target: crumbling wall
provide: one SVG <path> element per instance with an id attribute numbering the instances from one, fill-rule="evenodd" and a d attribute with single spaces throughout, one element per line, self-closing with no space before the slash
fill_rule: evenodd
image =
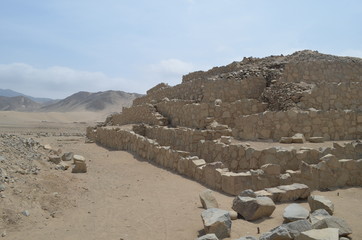
<path id="1" fill-rule="evenodd" d="M 266 108 L 268 104 L 262 103 L 255 99 L 243 99 L 230 103 L 226 102 L 222 102 L 218 104 L 212 103 L 194 103 L 186 101 L 173 100 L 169 101 L 163 101 L 157 104 L 156 105 L 157 110 L 164 116 L 168 118 L 171 125 L 175 127 L 177 126 L 181 126 L 193 128 L 204 129 L 215 119 L 218 123 L 229 125 L 227 126 L 233 127 L 235 122 L 234 119 L 239 117 L 242 115 L 246 115 L 263 112 Z"/>
<path id="2" fill-rule="evenodd" d="M 335 61 L 322 60 L 312 61 L 291 62 L 286 64 L 283 74 L 280 80 L 287 82 L 305 82 L 309 83 L 332 82 L 362 82 L 362 61 L 353 61 L 353 59 L 346 61 L 339 60 Z"/>
<path id="3" fill-rule="evenodd" d="M 309 93 L 303 94 L 298 105 L 301 109 L 306 109 L 313 108 L 323 110 L 329 110 L 333 109 L 340 110 L 350 109 L 351 110 L 362 111 L 362 82 L 343 82 L 339 83 L 333 82 L 323 82 L 317 84 L 313 87 Z"/>
<path id="4" fill-rule="evenodd" d="M 317 111 L 299 111 L 289 110 L 291 111 L 267 112 L 245 116 L 235 119 L 235 127 L 233 130 L 233 137 L 240 139 L 248 139 L 252 140 L 263 139 L 272 139 L 278 141 L 282 137 L 290 137 L 297 133 L 303 133 L 307 139 L 310 137 L 324 137 L 325 140 L 344 140 L 357 139 L 362 137 L 362 112 L 357 112 L 345 110 Z"/>
<path id="5" fill-rule="evenodd" d="M 108 125 L 123 125 L 137 123 L 144 123 L 152 125 L 167 125 L 168 123 L 166 118 L 165 118 L 157 112 L 154 106 L 150 104 L 142 104 L 144 105 L 133 106 L 129 108 L 123 108 L 122 112 L 121 113 L 110 116 L 106 123 Z"/>

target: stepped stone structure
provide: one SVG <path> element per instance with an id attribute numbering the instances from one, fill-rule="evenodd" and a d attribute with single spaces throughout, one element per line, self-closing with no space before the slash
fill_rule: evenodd
<path id="1" fill-rule="evenodd" d="M 134 100 L 131 108 L 123 108 L 122 112 L 111 116 L 101 125 L 87 129 L 87 137 L 99 144 L 109 148 L 130 151 L 149 161 L 205 184 L 211 188 L 235 195 L 246 189 L 262 190 L 295 183 L 307 184 L 311 189 L 321 189 L 346 186 L 362 186 L 362 144 L 359 140 L 362 136 L 362 59 L 356 58 L 331 56 L 313 51 L 305 50 L 286 56 L 272 56 L 264 58 L 245 58 L 240 62 L 234 62 L 226 66 L 214 68 L 206 72 L 200 71 L 183 76 L 182 83 L 172 87 L 162 83 L 149 90 L 146 95 Z M 306 141 L 310 141 L 309 146 L 290 147 L 290 145 L 279 143 L 281 138 L 291 140 L 295 134 L 303 135 Z M 322 141 L 334 141 L 328 147 L 314 143 Z M 269 143 L 268 147 L 253 147 L 264 142 Z"/>

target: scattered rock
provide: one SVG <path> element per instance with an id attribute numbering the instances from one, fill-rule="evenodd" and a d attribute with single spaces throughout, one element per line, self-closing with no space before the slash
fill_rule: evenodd
<path id="1" fill-rule="evenodd" d="M 313 228 L 316 229 L 333 228 L 337 228 L 339 231 L 339 236 L 347 236 L 352 233 L 352 230 L 348 224 L 342 219 L 337 217 L 331 216 L 332 217 L 327 217 L 313 224 Z"/>
<path id="2" fill-rule="evenodd" d="M 339 240 L 338 233 L 338 229 L 334 228 L 328 228 L 324 229 L 315 229 L 303 232 L 297 237 L 296 236 L 295 240 Z"/>
<path id="3" fill-rule="evenodd" d="M 264 217 L 268 217 L 272 214 L 276 207 L 275 206 L 274 202 L 270 198 L 266 197 L 259 197 L 255 198 L 247 197 L 243 197 L 237 196 L 235 199 L 234 197 L 232 209 L 236 211 L 239 214 L 245 219 L 249 221 L 259 219 Z"/>
<path id="4" fill-rule="evenodd" d="M 30 212 L 28 210 L 24 210 L 22 213 L 23 215 L 27 217 L 30 216 Z"/>
<path id="5" fill-rule="evenodd" d="M 0 184 L 0 192 L 4 191 L 6 188 L 4 184 Z"/>
<path id="6" fill-rule="evenodd" d="M 85 158 L 83 156 L 79 155 L 75 155 L 74 154 L 73 159 L 75 165 L 72 170 L 72 173 L 86 173 L 87 171 L 87 167 L 85 162 Z"/>
<path id="7" fill-rule="evenodd" d="M 48 144 L 47 144 L 42 147 L 46 150 L 52 150 L 52 147 Z"/>
<path id="8" fill-rule="evenodd" d="M 296 133 L 293 137 L 292 135 L 292 143 L 305 143 L 306 141 L 304 135 L 300 133 Z"/>
<path id="9" fill-rule="evenodd" d="M 61 159 L 63 160 L 61 161 L 69 161 L 73 160 L 74 153 L 72 152 L 68 152 L 63 154 Z"/>
<path id="10" fill-rule="evenodd" d="M 258 239 L 252 236 L 244 236 L 246 237 L 242 237 L 235 240 L 258 240 Z"/>
<path id="11" fill-rule="evenodd" d="M 321 220 L 327 217 L 328 217 L 332 216 L 324 209 L 319 209 L 315 210 L 315 211 L 311 213 L 309 219 L 312 225 Z"/>
<path id="12" fill-rule="evenodd" d="M 237 220 L 238 216 L 238 213 L 235 211 L 232 210 L 230 211 L 229 212 L 231 220 Z"/>
<path id="13" fill-rule="evenodd" d="M 57 155 L 50 155 L 49 157 L 49 161 L 55 164 L 59 164 L 61 161 L 61 157 Z"/>
<path id="14" fill-rule="evenodd" d="M 334 209 L 334 205 L 330 200 L 323 196 L 317 195 L 312 195 L 308 198 L 308 202 L 311 210 L 313 212 L 316 210 L 320 209 L 324 209 L 331 215 L 333 215 Z"/>
<path id="15" fill-rule="evenodd" d="M 300 233 L 305 231 L 312 230 L 312 226 L 310 222 L 307 220 L 298 220 L 296 221 L 284 224 L 282 226 L 287 229 L 289 233 L 292 237 L 293 239 L 300 235 Z"/>
<path id="16" fill-rule="evenodd" d="M 3 231 L 1 235 L 1 237 L 6 237 L 7 234 L 6 231 Z"/>
<path id="17" fill-rule="evenodd" d="M 208 189 L 199 194 L 200 200 L 203 208 L 205 209 L 214 208 L 218 208 L 218 203 L 216 199 L 213 195 L 213 191 L 212 191 Z"/>
<path id="18" fill-rule="evenodd" d="M 230 217 L 229 212 L 227 211 L 215 208 L 209 208 L 211 209 L 204 210 L 201 215 L 203 222 L 205 231 L 207 234 L 212 233 L 213 233 L 220 239 L 222 239 L 230 236 L 231 227 L 232 223 Z"/>
<path id="19" fill-rule="evenodd" d="M 211 233 L 212 234 L 207 234 L 196 239 L 197 240 L 219 240 L 215 234 Z"/>
<path id="20" fill-rule="evenodd" d="M 288 230 L 285 228 L 281 226 L 278 227 L 270 231 L 265 233 L 260 236 L 259 240 L 291 240 L 293 239 L 290 234 Z"/>
<path id="21" fill-rule="evenodd" d="M 309 215 L 309 211 L 303 207 L 299 204 L 296 204 L 295 203 L 288 205 L 284 210 L 283 217 L 287 222 L 291 222 L 299 220 L 307 219 Z"/>
<path id="22" fill-rule="evenodd" d="M 66 170 L 71 166 L 69 165 L 68 164 L 64 162 L 60 162 L 59 164 L 55 166 L 55 169 L 58 170 L 63 170 L 64 171 Z"/>

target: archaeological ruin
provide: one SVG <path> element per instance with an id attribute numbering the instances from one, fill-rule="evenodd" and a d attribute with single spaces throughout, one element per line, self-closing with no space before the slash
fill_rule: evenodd
<path id="1" fill-rule="evenodd" d="M 170 86 L 162 83 L 149 90 L 146 95 L 134 100 L 131 108 L 124 108 L 121 113 L 110 115 L 102 125 L 87 128 L 87 138 L 102 146 L 112 149 L 129 151 L 146 160 L 206 185 L 210 188 L 236 196 L 245 189 L 252 189 L 265 194 L 272 193 L 279 186 L 278 191 L 283 193 L 283 185 L 299 187 L 302 183 L 313 189 L 324 189 L 347 186 L 362 186 L 362 144 L 359 140 L 362 136 L 362 59 L 328 55 L 306 50 L 283 56 L 272 56 L 264 58 L 245 58 L 241 61 L 206 71 L 194 72 L 184 76 L 181 83 L 175 86 Z"/>

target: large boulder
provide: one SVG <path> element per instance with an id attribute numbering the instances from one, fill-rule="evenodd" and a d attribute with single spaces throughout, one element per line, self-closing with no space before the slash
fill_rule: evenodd
<path id="1" fill-rule="evenodd" d="M 212 233 L 213 233 L 220 239 L 222 239 L 230 236 L 231 227 L 232 223 L 230 217 L 229 212 L 227 211 L 215 208 L 209 208 L 211 209 L 204 210 L 201 215 L 203 221 L 204 227 L 204 229 L 207 234 Z"/>
<path id="2" fill-rule="evenodd" d="M 203 208 L 206 209 L 213 208 L 217 208 L 219 207 L 218 203 L 216 199 L 213 195 L 213 191 L 212 191 L 209 189 L 207 189 L 199 194 L 200 200 Z"/>
<path id="3" fill-rule="evenodd" d="M 196 239 L 194 240 L 219 240 L 216 235 L 212 233 L 213 234 L 207 234 Z"/>
<path id="4" fill-rule="evenodd" d="M 284 224 L 282 226 L 287 229 L 289 233 L 292 237 L 293 239 L 300 235 L 301 232 L 307 231 L 312 229 L 312 226 L 308 220 L 300 220 L 296 221 Z"/>
<path id="5" fill-rule="evenodd" d="M 315 229 L 303 232 L 297 237 L 296 236 L 295 240 L 339 240 L 338 231 L 338 229 L 334 228 L 328 228 L 324 229 Z"/>
<path id="6" fill-rule="evenodd" d="M 337 217 L 331 216 L 332 217 L 327 217 L 313 224 L 313 228 L 316 229 L 333 228 L 337 228 L 339 231 L 339 236 L 347 236 L 352 233 L 352 230 L 348 224 L 342 219 Z"/>
<path id="7" fill-rule="evenodd" d="M 249 221 L 259 219 L 264 217 L 268 217 L 272 214 L 276 207 L 272 199 L 271 199 L 267 197 L 259 197 L 255 198 L 247 197 L 242 197 L 238 196 L 234 198 L 233 203 L 232 209 L 236 211 L 238 213 L 245 219 Z"/>
<path id="8" fill-rule="evenodd" d="M 281 225 L 261 235 L 260 240 L 287 240 L 294 239 L 298 236 L 299 236 L 301 232 L 307 231 L 312 229 L 312 227 L 310 223 L 306 220 L 299 220 L 297 221 Z"/>
<path id="9" fill-rule="evenodd" d="M 293 203 L 293 204 L 288 205 L 284 210 L 283 217 L 286 222 L 292 222 L 294 221 L 307 219 L 309 215 L 309 211 L 305 208 L 298 204 Z"/>
<path id="10" fill-rule="evenodd" d="M 316 210 L 320 209 L 324 209 L 331 215 L 333 215 L 334 209 L 334 204 L 327 198 L 323 196 L 317 195 L 312 195 L 308 198 L 308 202 L 311 210 L 313 212 Z"/>
<path id="11" fill-rule="evenodd" d="M 320 209 L 316 210 L 310 214 L 309 219 L 312 225 L 321 220 L 327 217 L 331 217 L 331 215 L 324 209 Z"/>

